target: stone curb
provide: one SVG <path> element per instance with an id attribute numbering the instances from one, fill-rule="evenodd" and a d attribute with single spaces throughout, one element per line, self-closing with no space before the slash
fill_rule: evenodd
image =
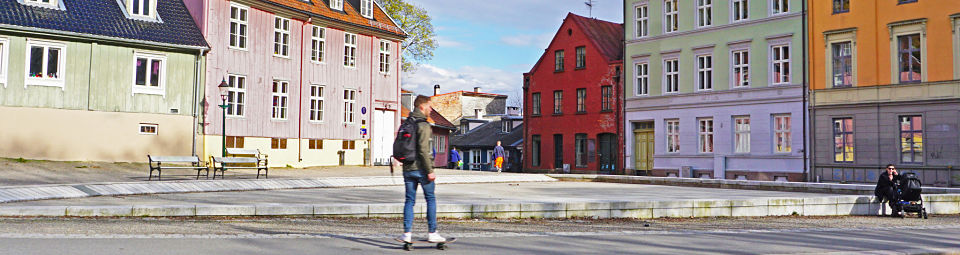
<path id="1" fill-rule="evenodd" d="M 612 175 L 557 174 L 556 174 L 545 174 L 562 181 L 585 181 L 642 184 L 700 187 L 738 189 L 779 191 L 796 192 L 807 192 L 839 194 L 872 195 L 876 185 L 825 183 L 791 182 L 757 181 L 743 180 L 708 179 L 668 177 L 632 176 Z M 923 194 L 960 194 L 960 188 L 928 187 L 923 187 Z"/>
<path id="2" fill-rule="evenodd" d="M 608 218 L 720 217 L 771 216 L 798 215 L 805 216 L 887 215 L 892 211 L 884 204 L 877 203 L 872 196 L 830 196 L 805 198 L 770 198 L 731 200 L 622 201 L 551 203 L 530 202 L 475 204 L 440 204 L 437 208 L 438 216 L 453 218 L 573 218 L 577 217 Z M 206 204 L 191 205 L 63 206 L 0 206 L 0 216 L 9 217 L 34 216 L 129 217 L 232 216 L 309 216 L 332 217 L 363 217 L 384 218 L 403 217 L 403 203 L 380 203 L 376 204 L 329 204 L 323 205 L 301 204 L 210 205 Z M 960 214 L 960 194 L 932 194 L 923 196 L 928 214 Z M 423 216 L 425 209 L 424 203 L 417 203 L 415 210 L 416 216 Z"/>
<path id="3" fill-rule="evenodd" d="M 373 177 L 343 177 L 300 179 L 267 179 L 245 180 L 212 180 L 153 182 L 137 182 L 65 185 L 56 186 L 48 185 L 0 188 L 0 203 L 52 199 L 76 198 L 98 196 L 141 195 L 148 194 L 173 193 L 212 192 L 293 189 L 386 186 L 399 186 L 404 184 L 401 176 L 375 176 Z M 504 174 L 502 175 L 452 175 L 439 177 L 436 183 L 443 184 L 525 182 L 550 182 L 558 180 L 541 174 Z"/>

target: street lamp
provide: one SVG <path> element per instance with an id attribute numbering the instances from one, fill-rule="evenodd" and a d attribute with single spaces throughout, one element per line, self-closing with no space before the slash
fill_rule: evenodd
<path id="1" fill-rule="evenodd" d="M 223 130 L 222 137 L 222 157 L 226 157 L 227 153 L 226 144 L 226 110 L 230 105 L 227 104 L 228 92 L 229 85 L 224 78 L 218 86 L 217 86 L 220 92 L 222 103 L 219 107 L 222 108 L 222 132 Z"/>

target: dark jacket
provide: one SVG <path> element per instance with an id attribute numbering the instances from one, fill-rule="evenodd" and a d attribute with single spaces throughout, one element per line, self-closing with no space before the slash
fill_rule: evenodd
<path id="1" fill-rule="evenodd" d="M 494 152 L 493 154 L 494 158 L 505 158 L 506 156 L 504 149 L 502 146 L 497 146 L 494 148 Z"/>
<path id="2" fill-rule="evenodd" d="M 427 121 L 427 116 L 418 109 L 415 109 L 408 117 L 423 120 L 418 122 L 417 134 L 418 144 L 417 149 L 418 151 L 416 160 L 410 164 L 404 164 L 403 171 L 410 171 L 421 170 L 427 173 L 433 173 L 433 157 L 432 148 L 430 145 L 430 141 L 432 137 L 432 132 L 430 124 Z"/>
<path id="3" fill-rule="evenodd" d="M 890 179 L 888 173 L 885 171 L 881 173 L 878 179 L 877 185 L 875 189 L 875 196 L 882 196 L 885 191 L 891 188 L 895 188 L 897 183 L 899 183 L 901 179 L 899 174 L 895 174 L 892 181 Z"/>

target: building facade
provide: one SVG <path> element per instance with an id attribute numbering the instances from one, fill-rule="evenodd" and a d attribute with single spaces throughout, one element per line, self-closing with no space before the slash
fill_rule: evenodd
<path id="1" fill-rule="evenodd" d="M 925 0 L 847 1 L 809 1 L 810 19 L 810 86 L 813 92 L 812 103 L 813 167 L 810 181 L 862 182 L 873 183 L 886 164 L 896 164 L 900 170 L 917 172 L 925 185 L 948 186 L 960 183 L 960 138 L 960 34 L 960 5 Z"/>
<path id="2" fill-rule="evenodd" d="M 206 73 L 208 80 L 205 84 L 204 113 L 204 156 L 219 156 L 222 152 L 224 129 L 222 118 L 226 115 L 226 147 L 257 149 L 268 155 L 272 166 L 361 165 L 389 161 L 389 145 L 399 123 L 400 105 L 400 43 L 406 36 L 373 0 L 304 1 L 288 0 L 254 1 L 184 0 L 211 46 Z M 226 82 L 228 91 L 223 98 L 217 86 Z M 223 110 L 217 106 L 225 102 L 229 107 Z"/>
<path id="3" fill-rule="evenodd" d="M 457 129 L 457 127 L 441 115 L 435 109 L 428 117 L 427 121 L 431 126 L 431 130 L 433 134 L 430 142 L 433 153 L 435 167 L 446 167 L 449 161 L 450 142 L 453 135 Z M 409 91 L 401 90 L 402 94 L 401 99 L 402 104 L 401 117 L 401 121 L 406 120 L 412 110 L 409 109 L 414 109 L 413 103 L 417 95 Z M 386 146 L 392 149 L 392 140 L 389 145 Z"/>
<path id="4" fill-rule="evenodd" d="M 521 172 L 523 153 L 522 147 L 524 130 L 523 125 L 524 122 L 522 116 L 503 116 L 498 120 L 494 120 L 486 122 L 470 130 L 463 134 L 453 136 L 450 145 L 458 150 L 464 165 L 464 170 L 495 171 L 494 162 L 495 158 L 493 156 L 497 141 L 500 141 L 506 155 L 503 164 L 503 171 L 510 172 Z"/>
<path id="5" fill-rule="evenodd" d="M 507 111 L 506 103 L 507 99 L 506 95 L 487 93 L 481 92 L 480 87 L 475 87 L 473 91 L 458 91 L 441 94 L 439 85 L 434 87 L 434 96 L 431 97 L 432 104 L 438 112 L 458 127 L 461 134 L 484 123 L 494 120 L 506 115 Z"/>
<path id="6" fill-rule="evenodd" d="M 725 0 L 703 1 L 653 0 L 625 0 L 626 25 L 625 86 L 625 107 L 626 167 L 637 174 L 703 178 L 802 181 L 804 172 L 804 156 L 803 21 L 802 16 L 803 0 Z"/>
<path id="7" fill-rule="evenodd" d="M 543 55 L 530 71 L 524 75 L 524 106 L 525 126 L 524 151 L 528 154 L 524 159 L 524 168 L 533 171 L 549 171 L 560 169 L 578 173 L 615 173 L 622 168 L 620 158 L 621 111 L 621 85 L 620 78 L 623 49 L 623 25 L 580 16 L 569 13 Z"/>
<path id="8" fill-rule="evenodd" d="M 184 5 L 179 1 L 137 0 L 70 0 L 26 1 L 4 0 L 0 2 L 0 102 L 0 131 L 0 157 L 79 161 L 109 161 L 144 162 L 147 155 L 190 155 L 195 152 L 196 118 L 199 109 L 200 87 L 204 79 L 202 71 L 208 46 Z"/>

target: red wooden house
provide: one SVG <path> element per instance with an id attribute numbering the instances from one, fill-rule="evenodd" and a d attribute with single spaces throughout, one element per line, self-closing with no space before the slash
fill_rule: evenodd
<path id="1" fill-rule="evenodd" d="M 619 173 L 622 168 L 622 124 L 622 83 L 620 77 L 623 54 L 624 25 L 580 16 L 569 13 L 541 58 L 528 73 L 524 73 L 524 106 L 525 126 L 524 139 L 524 168 L 528 171 L 542 171 L 567 170 L 576 173 Z"/>

